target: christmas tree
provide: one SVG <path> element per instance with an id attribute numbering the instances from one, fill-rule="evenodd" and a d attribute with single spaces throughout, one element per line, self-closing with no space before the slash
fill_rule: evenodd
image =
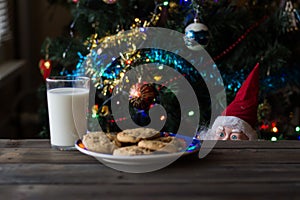
<path id="1" fill-rule="evenodd" d="M 50 5 L 59 4 L 67 7 L 72 15 L 73 19 L 68 26 L 68 30 L 65 35 L 57 38 L 46 38 L 41 49 L 42 57 L 39 66 L 44 77 L 51 75 L 75 75 L 84 73 L 94 78 L 93 82 L 97 89 L 95 104 L 91 108 L 90 130 L 99 122 L 104 131 L 116 131 L 120 128 L 115 123 L 119 121 L 126 122 L 127 118 L 120 116 L 116 118 L 111 111 L 112 91 L 124 77 L 126 71 L 144 63 L 151 63 L 167 65 L 175 69 L 187 78 L 201 102 L 200 124 L 206 124 L 210 118 L 211 108 L 207 106 L 210 102 L 209 93 L 201 75 L 191 70 L 191 64 L 178 55 L 159 49 L 133 49 L 129 52 L 120 52 L 120 56 L 105 66 L 96 66 L 86 64 L 94 58 L 98 59 L 97 51 L 101 44 L 103 49 L 115 42 L 126 39 L 118 36 L 128 30 L 140 32 L 148 27 L 162 27 L 185 34 L 185 45 L 194 51 L 200 50 L 191 42 L 195 41 L 205 49 L 212 58 L 222 76 L 227 94 L 227 102 L 231 102 L 239 88 L 256 63 L 260 63 L 260 104 L 258 110 L 258 130 L 262 139 L 298 139 L 300 107 L 299 102 L 299 63 L 297 47 L 300 18 L 297 2 L 282 0 L 273 1 L 257 0 L 216 0 L 212 1 L 200 0 L 72 0 L 65 1 L 58 0 L 49 0 Z M 160 120 L 166 122 L 163 131 L 177 131 L 181 116 L 179 103 L 174 94 L 168 87 L 176 87 L 177 77 L 174 76 L 169 86 L 147 83 L 129 85 L 129 109 L 133 120 L 138 124 L 144 126 L 150 122 L 149 111 L 156 104 L 160 104 L 167 110 L 167 115 L 161 115 Z M 148 72 L 143 73 L 155 79 L 161 78 Z M 194 110 L 189 110 L 187 118 L 194 115 Z M 47 134 L 47 124 L 45 119 L 45 129 Z"/>

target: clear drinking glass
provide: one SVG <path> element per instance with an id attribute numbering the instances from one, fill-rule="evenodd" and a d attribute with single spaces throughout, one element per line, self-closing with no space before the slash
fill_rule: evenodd
<path id="1" fill-rule="evenodd" d="M 71 150 L 75 149 L 75 142 L 84 135 L 87 131 L 87 115 L 89 100 L 90 82 L 90 78 L 86 77 L 72 76 L 58 76 L 54 77 L 50 77 L 46 79 L 47 91 L 48 110 L 50 130 L 50 141 L 52 147 L 61 150 Z"/>

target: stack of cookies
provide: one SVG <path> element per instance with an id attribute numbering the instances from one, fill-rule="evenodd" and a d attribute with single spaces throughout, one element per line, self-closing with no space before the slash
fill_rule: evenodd
<path id="1" fill-rule="evenodd" d="M 97 152 L 101 153 L 112 154 L 118 156 L 126 156 L 143 155 L 147 155 L 155 153 L 173 153 L 183 151 L 186 146 L 185 141 L 172 136 L 161 136 L 160 132 L 154 129 L 150 128 L 136 128 L 134 129 L 128 129 L 123 131 L 116 134 L 107 133 L 101 132 L 91 132 L 83 136 L 83 140 L 82 141 L 84 145 L 88 150 Z"/>

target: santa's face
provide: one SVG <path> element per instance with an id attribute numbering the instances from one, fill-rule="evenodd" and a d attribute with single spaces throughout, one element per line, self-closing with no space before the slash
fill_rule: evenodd
<path id="1" fill-rule="evenodd" d="M 234 129 L 229 127 L 223 126 L 219 126 L 216 131 L 216 139 L 219 140 L 249 140 L 249 138 L 241 131 L 237 129 Z"/>

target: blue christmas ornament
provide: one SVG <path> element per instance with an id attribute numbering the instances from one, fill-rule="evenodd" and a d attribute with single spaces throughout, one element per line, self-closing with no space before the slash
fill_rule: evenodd
<path id="1" fill-rule="evenodd" d="M 206 47 L 208 45 L 209 39 L 209 34 L 208 27 L 205 25 L 201 23 L 196 19 L 195 18 L 194 23 L 193 23 L 187 26 L 185 30 L 185 35 L 184 40 L 186 45 L 189 49 L 197 51 L 202 49 Z"/>

